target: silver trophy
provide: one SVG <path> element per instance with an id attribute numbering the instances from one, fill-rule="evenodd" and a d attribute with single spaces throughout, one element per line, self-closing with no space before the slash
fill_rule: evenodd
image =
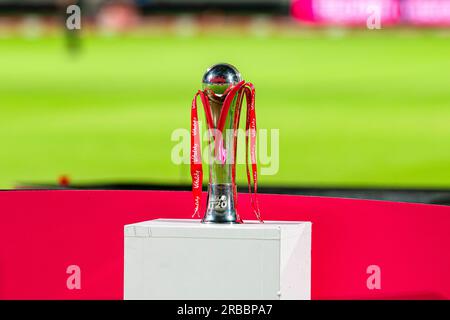
<path id="1" fill-rule="evenodd" d="M 201 195 L 201 186 L 203 174 L 201 163 L 201 154 L 200 150 L 197 108 L 197 97 L 200 96 L 203 104 L 208 129 L 209 177 L 207 208 L 202 220 L 203 223 L 242 223 L 236 209 L 237 191 L 235 178 L 236 168 L 237 132 L 239 125 L 240 114 L 244 96 L 247 103 L 246 132 L 246 152 L 247 174 L 250 194 L 252 191 L 250 184 L 253 177 L 254 189 L 251 198 L 254 212 L 258 219 L 262 222 L 256 200 L 257 178 L 255 147 L 256 135 L 256 119 L 254 102 L 255 92 L 253 85 L 242 80 L 240 73 L 235 67 L 229 64 L 222 63 L 214 65 L 207 70 L 202 79 L 203 90 L 199 90 L 193 101 L 191 117 L 191 175 L 193 179 L 193 188 L 195 209 L 193 215 L 199 215 Z M 250 157 L 252 166 L 251 173 L 248 163 Z"/>
<path id="2" fill-rule="evenodd" d="M 237 128 L 234 127 L 234 121 L 236 113 L 240 111 L 238 107 L 238 95 L 236 94 L 232 99 L 223 130 L 218 130 L 218 124 L 225 99 L 229 93 L 230 86 L 236 85 L 243 80 L 239 72 L 234 66 L 227 64 L 217 64 L 208 69 L 204 75 L 202 81 L 203 89 L 208 99 L 211 112 L 213 125 L 217 135 L 222 136 L 222 143 L 209 143 L 209 154 L 210 158 L 209 175 L 208 198 L 207 211 L 201 222 L 208 223 L 235 223 L 240 222 L 238 218 L 235 206 L 235 201 L 236 185 L 234 181 L 232 166 L 236 161 L 234 132 Z M 215 138 L 211 134 L 210 139 Z"/>

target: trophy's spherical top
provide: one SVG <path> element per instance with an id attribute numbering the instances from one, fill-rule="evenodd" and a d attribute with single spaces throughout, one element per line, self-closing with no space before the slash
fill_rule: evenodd
<path id="1" fill-rule="evenodd" d="M 212 90 L 216 94 L 223 94 L 226 89 L 231 85 L 239 83 L 242 79 L 241 75 L 237 69 L 233 66 L 229 64 L 224 63 L 220 63 L 212 66 L 207 70 L 203 77 L 202 84 L 203 82 L 203 89 L 208 89 Z"/>

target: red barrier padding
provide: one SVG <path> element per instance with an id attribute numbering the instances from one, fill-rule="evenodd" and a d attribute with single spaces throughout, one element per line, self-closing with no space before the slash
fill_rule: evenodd
<path id="1" fill-rule="evenodd" d="M 190 218 L 193 208 L 191 192 L 135 191 L 0 191 L 0 299 L 123 299 L 123 225 L 158 218 Z M 299 196 L 260 194 L 260 208 L 266 220 L 307 220 L 313 222 L 312 257 L 312 299 L 358 299 L 425 298 L 450 299 L 450 208 L 444 206 Z M 66 282 L 69 276 L 66 272 L 69 265 L 79 266 L 81 271 L 81 289 L 68 289 Z M 380 266 L 381 289 L 369 289 L 367 285 L 368 274 L 367 269 L 371 265 Z M 244 219 L 253 218 L 247 194 L 239 194 L 241 214 Z"/>

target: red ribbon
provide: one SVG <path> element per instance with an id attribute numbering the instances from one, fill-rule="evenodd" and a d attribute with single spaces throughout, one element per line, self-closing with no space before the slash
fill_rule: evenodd
<path id="1" fill-rule="evenodd" d="M 232 158 L 234 160 L 237 148 L 237 129 L 239 126 L 240 112 L 242 105 L 243 96 L 246 97 L 247 106 L 246 127 L 246 162 L 247 178 L 252 208 L 255 215 L 260 222 L 263 222 L 260 213 L 257 198 L 257 174 L 256 151 L 256 123 L 255 100 L 255 89 L 253 84 L 242 81 L 226 90 L 227 94 L 218 120 L 217 131 L 223 133 L 224 128 L 229 109 L 233 100 L 237 96 L 235 117 L 233 122 L 234 132 L 234 148 Z M 205 112 L 207 125 L 209 131 L 215 129 L 209 103 L 206 92 L 199 90 L 194 97 L 192 102 L 191 117 L 191 156 L 190 154 L 191 168 L 192 188 L 194 200 L 194 211 L 193 216 L 200 216 L 201 199 L 203 176 L 199 126 L 197 106 L 197 98 L 200 96 Z M 236 165 L 233 161 L 232 166 L 232 178 L 234 189 L 235 206 L 237 207 L 237 193 L 235 179 Z M 214 134 L 215 142 L 215 152 L 221 152 L 223 147 L 222 135 L 218 138 Z M 251 174 L 249 164 L 249 153 L 250 151 Z M 252 182 L 253 177 L 253 191 L 251 186 Z M 237 219 L 241 221 L 238 214 Z"/>
<path id="2" fill-rule="evenodd" d="M 199 211 L 201 203 L 201 196 L 203 176 L 202 163 L 201 153 L 200 136 L 200 132 L 198 119 L 197 104 L 197 98 L 199 94 L 202 98 L 203 102 L 203 92 L 199 91 L 195 96 L 192 103 L 191 116 L 191 152 L 190 157 L 191 167 L 192 187 L 194 198 L 194 215 L 200 215 Z"/>
<path id="3" fill-rule="evenodd" d="M 260 215 L 259 206 L 257 199 L 257 173 L 256 150 L 255 151 L 256 143 L 256 122 L 255 99 L 255 89 L 252 83 L 246 83 L 244 90 L 246 96 L 247 106 L 246 136 L 246 164 L 247 178 L 252 207 L 255 215 L 260 222 L 264 222 L 263 221 Z M 250 158 L 252 170 L 253 184 L 254 189 L 252 194 L 251 185 L 251 180 L 248 160 L 249 142 L 250 138 Z"/>

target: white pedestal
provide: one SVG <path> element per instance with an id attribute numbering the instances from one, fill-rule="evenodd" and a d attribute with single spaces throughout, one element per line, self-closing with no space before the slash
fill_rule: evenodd
<path id="1" fill-rule="evenodd" d="M 268 221 L 263 224 L 253 221 L 237 225 L 202 224 L 197 220 L 172 220 L 158 219 L 125 226 L 124 299 L 310 299 L 311 267 L 311 222 L 278 222 Z"/>

